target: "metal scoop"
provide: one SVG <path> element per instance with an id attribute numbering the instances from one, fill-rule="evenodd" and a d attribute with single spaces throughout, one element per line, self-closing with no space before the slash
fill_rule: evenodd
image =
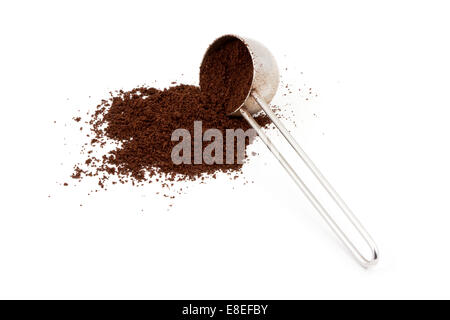
<path id="1" fill-rule="evenodd" d="M 368 267 L 377 263 L 379 256 L 377 247 L 374 241 L 349 208 L 296 141 L 273 112 L 268 105 L 276 93 L 279 83 L 279 74 L 277 64 L 269 50 L 257 41 L 235 35 L 225 35 L 215 40 L 210 46 L 205 54 L 205 58 L 210 51 L 221 46 L 225 42 L 231 39 L 238 39 L 246 46 L 253 60 L 253 78 L 251 88 L 245 100 L 236 109 L 231 115 L 242 115 L 255 130 L 262 140 L 282 165 L 313 206 L 337 236 L 350 251 L 356 260 L 364 267 Z M 326 192 L 330 198 L 337 206 L 369 247 L 372 256 L 367 259 L 349 238 L 349 236 L 330 215 L 315 195 L 298 175 L 257 123 L 252 115 L 263 110 L 279 130 Z"/>

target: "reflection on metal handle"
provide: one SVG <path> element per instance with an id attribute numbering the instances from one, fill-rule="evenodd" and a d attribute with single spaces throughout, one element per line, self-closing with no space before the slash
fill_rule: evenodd
<path id="1" fill-rule="evenodd" d="M 260 106 L 300 157 L 332 199 L 342 211 L 370 248 L 372 256 L 368 259 L 357 249 L 353 243 L 328 213 L 311 191 L 300 178 L 290 165 L 266 135 L 252 116 L 245 108 L 245 106 L 240 109 L 242 115 L 256 131 L 262 140 L 278 160 L 314 207 L 338 237 L 350 251 L 357 261 L 364 267 L 368 267 L 377 263 L 379 256 L 377 247 L 374 241 L 345 203 L 303 150 L 287 130 L 275 114 L 271 110 L 267 103 L 261 98 L 255 90 L 250 94 Z"/>

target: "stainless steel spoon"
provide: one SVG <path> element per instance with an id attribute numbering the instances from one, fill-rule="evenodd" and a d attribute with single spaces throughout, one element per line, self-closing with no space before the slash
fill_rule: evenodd
<path id="1" fill-rule="evenodd" d="M 242 115 L 255 130 L 266 145 L 285 169 L 313 206 L 337 236 L 350 251 L 356 260 L 364 267 L 368 267 L 377 263 L 379 258 L 378 250 L 374 241 L 349 208 L 300 146 L 273 112 L 268 105 L 276 93 L 279 83 L 279 73 L 276 61 L 268 49 L 255 40 L 234 35 L 224 35 L 213 42 L 206 52 L 203 61 L 210 52 L 231 39 L 238 39 L 246 46 L 253 60 L 253 76 L 252 85 L 245 100 L 236 109 L 231 115 Z M 315 177 L 330 198 L 337 206 L 369 247 L 371 253 L 371 257 L 365 257 L 350 238 L 349 236 L 330 215 L 316 196 L 308 187 L 282 155 L 257 123 L 252 115 L 262 110 L 265 112 Z"/>

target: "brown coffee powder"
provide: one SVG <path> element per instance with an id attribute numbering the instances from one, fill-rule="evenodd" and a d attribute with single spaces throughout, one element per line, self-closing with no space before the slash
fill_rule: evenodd
<path id="1" fill-rule="evenodd" d="M 253 78 L 253 63 L 252 58 L 247 48 L 243 42 L 233 37 L 224 38 L 224 42 L 217 47 L 209 49 L 202 63 L 200 71 L 200 85 L 201 89 L 210 99 L 211 103 L 222 106 L 226 113 L 230 114 L 237 110 L 243 103 L 250 91 Z"/>
<path id="2" fill-rule="evenodd" d="M 85 176 L 95 176 L 99 178 L 99 184 L 102 188 L 106 180 L 113 176 L 118 177 L 120 182 L 162 181 L 187 180 L 196 179 L 205 175 L 215 176 L 216 172 L 236 173 L 241 170 L 243 164 L 192 164 L 174 164 L 171 157 L 172 149 L 178 142 L 170 140 L 174 130 L 184 128 L 194 137 L 194 121 L 202 121 L 202 131 L 212 128 L 219 129 L 225 138 L 226 129 L 240 129 L 247 130 L 251 126 L 241 117 L 231 117 L 227 115 L 243 102 L 250 88 L 253 75 L 252 61 L 247 49 L 241 42 L 233 39 L 226 42 L 205 58 L 200 74 L 201 89 L 196 86 L 180 84 L 163 90 L 142 86 L 129 91 L 119 91 L 111 94 L 110 98 L 101 102 L 97 107 L 89 122 L 92 131 L 90 143 L 86 145 L 87 159 L 76 166 L 72 178 L 79 179 Z M 115 148 L 99 157 L 94 151 L 111 144 L 116 144 Z M 271 120 L 261 115 L 257 121 L 265 128 Z M 193 149 L 194 139 L 190 139 Z M 252 142 L 247 140 L 246 146 Z M 205 141 L 203 149 L 207 146 Z"/>
<path id="3" fill-rule="evenodd" d="M 199 87 L 187 85 L 180 85 L 162 90 L 145 87 L 136 88 L 128 92 L 121 91 L 112 96 L 109 100 L 104 100 L 97 108 L 90 121 L 93 133 L 86 159 L 83 164 L 78 164 L 72 177 L 78 179 L 85 175 L 100 177 L 100 187 L 112 175 L 117 175 L 122 183 L 128 180 L 143 181 L 155 176 L 162 177 L 170 181 L 177 179 L 184 180 L 197 178 L 205 174 L 212 175 L 217 172 L 238 172 L 243 164 L 185 164 L 175 165 L 172 161 L 171 156 L 172 148 L 179 142 L 171 141 L 172 132 L 179 128 L 187 129 L 194 138 L 194 121 L 202 121 L 203 132 L 211 128 L 219 129 L 225 138 L 225 129 L 241 129 L 246 130 L 250 127 L 243 118 L 229 117 L 223 111 L 223 105 L 209 104 L 209 99 L 201 92 Z M 118 143 L 117 147 L 101 157 L 92 156 L 92 151 L 103 147 L 108 141 Z M 269 124 L 268 118 L 259 117 L 258 122 L 265 127 Z M 203 149 L 209 144 L 204 142 Z M 252 141 L 245 141 L 247 145 Z"/>

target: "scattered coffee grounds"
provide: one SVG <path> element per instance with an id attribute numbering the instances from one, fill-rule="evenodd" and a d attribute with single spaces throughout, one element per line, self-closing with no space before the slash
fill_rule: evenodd
<path id="1" fill-rule="evenodd" d="M 230 38 L 225 38 L 223 42 L 216 47 L 210 48 L 205 56 L 200 69 L 200 85 L 201 89 L 209 98 L 211 103 L 221 107 L 227 114 L 231 114 L 242 105 L 250 91 L 253 78 L 253 63 L 252 58 L 247 48 L 243 42 L 231 36 Z"/>
<path id="2" fill-rule="evenodd" d="M 147 87 L 139 87 L 129 91 L 119 91 L 111 94 L 111 98 L 103 101 L 97 107 L 92 117 L 88 123 L 91 127 L 90 143 L 86 145 L 85 153 L 88 157 L 83 163 L 76 165 L 72 178 L 80 179 L 84 176 L 95 176 L 99 178 L 99 185 L 104 188 L 104 182 L 112 176 L 117 176 L 122 183 L 131 179 L 133 183 L 145 181 L 159 181 L 162 177 L 164 181 L 191 180 L 207 175 L 214 177 L 216 172 L 222 172 L 235 173 L 240 171 L 242 164 L 194 164 L 192 153 L 192 164 L 174 164 L 171 158 L 171 151 L 178 141 L 171 141 L 172 131 L 181 128 L 187 129 L 194 138 L 194 121 L 202 121 L 202 131 L 212 128 L 220 130 L 225 138 L 225 129 L 240 129 L 246 130 L 251 128 L 243 118 L 226 116 L 223 104 L 212 104 L 210 97 L 202 92 L 198 86 L 180 84 L 163 90 Z M 117 146 L 100 157 L 92 151 L 104 148 L 109 141 Z M 267 126 L 271 122 L 268 118 L 260 116 L 257 121 L 263 126 Z M 203 142 L 203 149 L 210 143 Z M 247 139 L 246 146 L 252 142 Z M 191 140 L 193 150 L 194 139 Z"/>

